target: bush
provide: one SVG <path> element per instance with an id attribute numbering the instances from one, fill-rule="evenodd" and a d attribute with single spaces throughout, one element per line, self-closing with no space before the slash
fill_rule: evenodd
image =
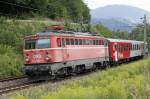
<path id="1" fill-rule="evenodd" d="M 0 59 L 1 57 L 0 62 L 0 79 L 3 78 L 13 76 L 17 76 L 22 75 L 21 69 L 22 65 L 22 60 L 21 56 L 20 56 L 14 52 L 12 47 L 5 45 L 0 45 Z"/>

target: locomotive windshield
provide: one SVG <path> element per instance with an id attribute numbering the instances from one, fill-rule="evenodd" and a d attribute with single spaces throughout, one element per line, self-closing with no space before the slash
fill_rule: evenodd
<path id="1" fill-rule="evenodd" d="M 50 39 L 40 39 L 38 40 L 26 40 L 25 43 L 25 49 L 28 50 L 33 49 L 37 49 L 50 48 Z"/>
<path id="2" fill-rule="evenodd" d="M 39 49 L 46 48 L 50 48 L 50 39 L 39 39 L 37 42 L 37 48 Z"/>
<path id="3" fill-rule="evenodd" d="M 36 45 L 36 41 L 34 40 L 26 40 L 25 43 L 25 49 L 29 50 L 30 49 L 35 49 Z"/>

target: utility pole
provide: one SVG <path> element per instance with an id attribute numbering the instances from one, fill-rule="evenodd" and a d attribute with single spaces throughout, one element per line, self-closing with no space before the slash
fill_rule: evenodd
<path id="1" fill-rule="evenodd" d="M 143 22 L 144 24 L 144 42 L 146 45 L 147 41 L 147 17 L 145 13 Z"/>
<path id="2" fill-rule="evenodd" d="M 145 16 L 140 19 L 143 19 L 144 27 L 144 45 L 145 43 L 144 50 L 144 54 L 148 53 L 147 52 L 146 49 L 147 51 L 147 18 L 146 14 L 143 15 Z"/>

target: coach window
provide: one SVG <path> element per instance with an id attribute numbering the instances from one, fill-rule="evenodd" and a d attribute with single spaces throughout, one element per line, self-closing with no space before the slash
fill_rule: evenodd
<path id="1" fill-rule="evenodd" d="M 119 47 L 119 51 L 121 52 L 121 44 Z"/>
<path id="2" fill-rule="evenodd" d="M 66 40 L 66 45 L 70 45 L 70 42 L 68 38 Z"/>
<path id="3" fill-rule="evenodd" d="M 132 44 L 132 50 L 134 50 L 134 46 Z"/>
<path id="4" fill-rule="evenodd" d="M 113 45 L 115 46 L 115 50 L 117 50 L 117 45 Z"/>
<path id="5" fill-rule="evenodd" d="M 138 50 L 140 50 L 140 45 L 138 45 Z"/>
<path id="6" fill-rule="evenodd" d="M 129 51 L 129 45 L 127 43 L 127 51 Z"/>
<path id="7" fill-rule="evenodd" d="M 135 45 L 136 47 L 136 51 L 137 49 L 137 44 Z"/>
<path id="8" fill-rule="evenodd" d="M 124 51 L 126 51 L 126 44 L 124 47 Z"/>

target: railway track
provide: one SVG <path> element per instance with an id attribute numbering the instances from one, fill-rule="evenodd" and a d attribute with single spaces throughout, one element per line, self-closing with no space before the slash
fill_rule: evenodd
<path id="1" fill-rule="evenodd" d="M 66 80 L 74 78 L 75 79 L 81 76 L 87 75 L 89 73 L 84 73 L 82 74 L 81 74 L 73 76 L 61 77 L 57 79 L 50 79 L 46 81 L 37 81 L 33 80 L 35 81 L 31 80 L 33 81 L 29 80 L 27 77 L 23 76 L 25 77 L 21 77 L 9 78 L 2 80 L 0 80 L 0 95 L 4 94 L 17 90 L 19 90 L 27 88 L 34 86 L 37 86 L 48 83 L 50 80 L 52 84 L 59 83 Z"/>
<path id="2" fill-rule="evenodd" d="M 31 83 L 26 76 L 20 76 L 22 77 L 18 77 L 10 78 L 12 77 L 0 80 L 0 95 L 11 91 L 25 88 L 31 85 Z"/>

